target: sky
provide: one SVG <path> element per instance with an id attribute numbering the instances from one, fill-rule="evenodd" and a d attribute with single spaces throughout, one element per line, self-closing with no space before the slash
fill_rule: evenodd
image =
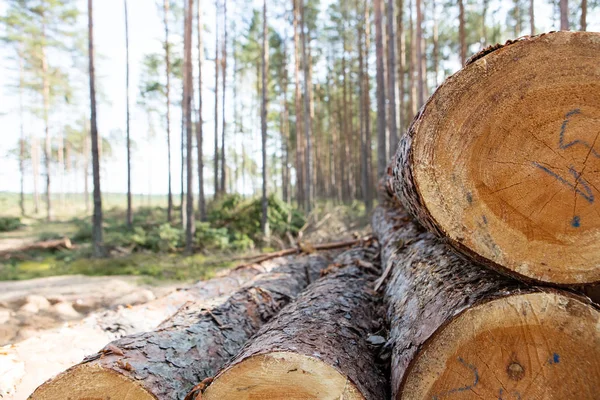
<path id="1" fill-rule="evenodd" d="M 125 48 L 123 0 L 95 0 L 94 11 L 97 83 L 103 95 L 99 102 L 98 115 L 98 125 L 101 136 L 113 139 L 113 156 L 101 164 L 102 190 L 108 192 L 125 192 L 127 187 L 126 170 L 126 154 L 124 142 L 125 118 Z M 162 52 L 161 40 L 164 36 L 162 14 L 154 0 L 128 0 L 130 36 L 131 96 L 131 135 L 135 145 L 132 158 L 134 179 L 132 185 L 133 193 L 163 194 L 167 192 L 167 158 L 165 133 L 161 126 L 156 126 L 156 138 L 149 140 L 147 116 L 136 104 L 138 100 L 138 86 L 142 60 L 145 54 Z M 14 89 L 10 87 L 16 75 L 14 62 L 9 58 L 11 49 L 0 47 L 0 191 L 18 191 L 20 182 L 17 158 L 8 153 L 17 146 L 20 122 L 18 108 L 19 100 Z M 214 62 L 205 62 L 203 73 L 205 77 L 203 91 L 204 105 L 205 158 L 207 183 L 206 192 L 210 195 L 212 186 L 212 157 L 214 122 L 212 116 L 214 112 Z M 243 147 L 258 161 L 260 149 L 260 122 L 256 116 L 257 105 L 252 103 L 248 93 L 241 93 L 242 100 L 251 116 L 244 116 L 244 124 L 249 136 L 244 142 L 232 141 L 231 146 Z M 74 121 L 89 112 L 87 104 L 88 84 L 84 75 L 82 81 L 73 84 L 83 85 L 82 98 L 76 100 L 79 104 L 76 112 L 71 108 L 60 108 L 52 111 L 53 133 L 57 133 L 64 121 Z M 180 112 L 175 105 L 172 109 L 173 192 L 179 193 L 180 159 Z M 206 30 L 204 36 L 207 54 L 211 57 L 214 52 L 214 2 L 208 1 L 203 13 Z M 550 17 L 552 9 L 547 3 L 537 0 L 536 7 L 537 26 L 540 31 L 552 29 Z M 54 184 L 55 189 L 79 192 L 83 190 L 82 177 L 70 176 Z M 43 127 L 38 118 L 28 115 L 25 122 L 25 133 L 43 137 Z M 226 112 L 228 121 L 233 120 L 232 92 L 228 90 Z M 600 30 L 600 20 L 590 13 L 588 30 Z M 83 14 L 80 19 L 82 24 L 86 23 L 87 1 L 75 0 Z M 25 188 L 26 192 L 32 192 L 32 178 L 28 172 Z M 178 101 L 180 88 L 174 87 L 171 101 Z M 0 15 L 6 8 L 6 0 L 0 0 Z M 241 10 L 229 9 L 230 16 L 240 14 Z M 252 189 L 247 184 L 240 189 L 247 192 Z M 259 5 L 259 0 L 248 0 L 249 4 Z M 86 33 L 86 26 L 82 25 L 82 34 Z M 324 7 L 331 1 L 323 1 Z M 506 16 L 497 16 L 503 21 Z M 229 31 L 230 36 L 236 33 Z"/>

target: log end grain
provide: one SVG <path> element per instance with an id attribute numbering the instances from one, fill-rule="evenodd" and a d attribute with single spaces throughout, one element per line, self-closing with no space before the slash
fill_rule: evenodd
<path id="1" fill-rule="evenodd" d="M 486 302 L 466 310 L 440 330 L 427 342 L 409 369 L 397 394 L 396 399 L 576 399 L 590 400 L 597 399 L 600 382 L 600 312 L 589 304 L 576 297 L 554 291 L 540 291 L 509 296 Z"/>
<path id="2" fill-rule="evenodd" d="M 288 400 L 315 399 L 365 400 L 356 386 L 337 370 L 319 359 L 301 354 L 289 352 L 273 352 L 267 354 L 257 355 L 225 371 L 209 388 L 204 394 L 202 398 L 206 400 L 261 400 L 284 399 Z"/>
<path id="3" fill-rule="evenodd" d="M 115 400 L 156 400 L 156 397 L 147 391 L 135 381 L 133 379 L 97 364 L 82 364 L 69 369 L 47 383 L 39 387 L 29 398 L 29 400 L 61 400 L 70 399 L 75 400 L 92 399 Z"/>
<path id="4" fill-rule="evenodd" d="M 394 168 L 394 190 L 413 215 L 430 230 L 443 237 L 466 255 L 499 270 L 525 279 L 560 284 L 580 284 L 600 281 L 600 214 L 597 209 L 600 198 L 600 92 L 600 34 L 583 32 L 555 32 L 512 42 L 492 51 L 475 60 L 451 77 L 438 89 L 419 114 L 399 147 Z"/>

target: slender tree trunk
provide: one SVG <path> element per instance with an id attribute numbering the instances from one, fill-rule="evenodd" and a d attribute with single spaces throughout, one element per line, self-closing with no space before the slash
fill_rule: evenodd
<path id="1" fill-rule="evenodd" d="M 396 17 L 397 19 L 397 51 L 398 63 L 397 61 L 398 70 L 397 74 L 398 78 L 399 108 L 398 109 L 399 124 L 400 136 L 404 130 L 406 122 L 405 119 L 405 102 L 404 98 L 405 94 L 405 54 L 406 48 L 404 26 L 403 17 L 404 19 L 404 0 L 398 0 L 397 2 L 398 12 Z"/>
<path id="2" fill-rule="evenodd" d="M 96 106 L 95 79 L 94 53 L 93 32 L 93 0 L 88 0 L 88 28 L 89 75 L 91 114 L 91 135 L 93 174 L 93 181 L 94 185 L 93 194 L 94 202 L 93 225 L 92 235 L 93 249 L 93 253 L 95 257 L 101 257 L 103 254 L 103 230 L 102 225 L 103 221 L 101 192 L 100 183 L 99 142 L 97 123 Z"/>
<path id="3" fill-rule="evenodd" d="M 49 70 L 46 52 L 44 47 L 46 42 L 45 23 L 45 18 L 43 18 L 42 27 L 42 42 L 44 43 L 42 46 L 42 72 L 43 110 L 43 114 L 45 134 L 44 157 L 44 160 L 46 176 L 46 202 L 47 220 L 52 222 L 53 216 L 51 193 L 51 172 L 50 168 L 51 146 L 51 140 L 49 126 L 50 88 L 49 79 Z"/>
<path id="4" fill-rule="evenodd" d="M 481 47 L 482 49 L 486 47 L 487 45 L 487 27 L 486 23 L 487 13 L 489 5 L 489 0 L 483 0 L 482 16 L 481 31 Z M 532 2 L 533 4 L 533 0 L 531 0 Z"/>
<path id="5" fill-rule="evenodd" d="M 300 44 L 299 29 L 300 12 L 298 2 L 302 0 L 293 0 L 293 6 L 294 52 L 295 50 L 294 60 L 295 100 L 296 128 L 296 169 L 297 181 L 296 185 L 297 193 L 297 202 L 300 208 L 304 208 L 305 188 L 304 149 L 303 141 L 301 139 L 301 134 L 304 130 L 303 123 L 302 100 L 300 84 Z"/>
<path id="6" fill-rule="evenodd" d="M 570 29 L 569 24 L 569 15 L 568 0 L 560 0 L 560 30 L 568 30 Z"/>
<path id="7" fill-rule="evenodd" d="M 388 52 L 387 63 L 388 61 L 388 98 L 389 116 L 388 120 L 389 126 L 390 145 L 389 152 L 389 159 L 393 156 L 397 147 L 399 138 L 397 126 L 396 113 L 396 71 L 395 62 L 396 58 L 395 53 L 395 44 L 393 40 L 396 36 L 394 30 L 394 0 L 387 0 L 387 26 L 389 41 L 387 48 Z"/>
<path id="8" fill-rule="evenodd" d="M 199 189 L 198 205 L 199 217 L 203 222 L 206 218 L 206 207 L 204 189 L 204 172 L 203 149 L 203 100 L 202 91 L 203 85 L 202 70 L 204 62 L 203 33 L 202 13 L 201 0 L 198 0 L 198 14 L 197 18 L 198 32 L 198 66 L 199 70 L 198 81 L 198 91 L 199 95 L 198 112 L 198 118 L 196 134 L 197 146 L 198 189 Z"/>
<path id="9" fill-rule="evenodd" d="M 226 150 L 225 146 L 226 138 L 226 112 L 225 108 L 226 94 L 227 51 L 227 0 L 223 1 L 224 16 L 223 35 L 224 35 L 222 47 L 222 57 L 221 61 L 222 71 L 222 125 L 221 148 L 221 182 L 220 187 L 221 193 L 225 193 L 226 189 L 225 185 L 226 181 L 226 169 L 227 165 L 226 160 Z"/>
<path id="10" fill-rule="evenodd" d="M 364 7 L 365 29 L 365 55 L 364 59 L 365 63 L 365 80 L 364 85 L 365 129 L 365 142 L 367 147 L 366 152 L 367 162 L 367 174 L 368 178 L 367 185 L 367 193 L 366 198 L 368 211 L 372 209 L 373 197 L 373 183 L 375 180 L 373 172 L 372 153 L 371 111 L 370 83 L 369 68 L 369 60 L 371 45 L 371 30 L 370 7 L 370 2 L 365 0 Z"/>
<path id="11" fill-rule="evenodd" d="M 535 24 L 534 5 L 534 0 L 530 0 L 529 14 L 530 20 L 530 34 L 531 36 L 535 35 Z M 585 1 L 587 0 L 582 0 Z"/>
<path id="12" fill-rule="evenodd" d="M 171 76 L 170 65 L 170 54 L 169 31 L 168 17 L 169 13 L 169 0 L 164 0 L 164 17 L 165 39 L 165 56 L 166 78 L 166 104 L 167 108 L 166 113 L 167 148 L 168 162 L 168 199 L 167 218 L 170 223 L 172 220 L 173 205 L 172 182 L 172 171 L 171 148 L 171 129 L 170 112 L 171 108 L 170 93 L 171 84 L 170 83 Z"/>
<path id="13" fill-rule="evenodd" d="M 90 161 L 91 145 L 91 141 L 90 136 L 88 136 L 86 132 L 86 138 L 84 141 L 84 194 L 86 215 L 90 213 L 90 209 L 89 180 L 89 169 Z M 87 122 L 86 124 L 86 130 L 87 132 Z"/>
<path id="14" fill-rule="evenodd" d="M 349 157 L 348 141 L 350 136 L 348 125 L 349 125 L 348 104 L 347 94 L 348 90 L 346 58 L 346 35 L 344 31 L 343 39 L 342 65 L 341 63 L 342 72 L 342 128 L 341 132 L 342 134 L 340 142 L 341 147 L 340 168 L 341 178 L 340 183 L 342 186 L 342 198 L 343 202 L 348 203 L 350 200 L 350 194 L 349 169 L 351 168 L 351 164 Z M 347 16 L 342 17 L 346 20 Z"/>
<path id="15" fill-rule="evenodd" d="M 300 31 L 302 46 L 302 59 L 304 78 L 304 130 L 306 145 L 305 152 L 306 184 L 305 199 L 305 208 L 307 212 L 311 212 L 314 194 L 313 181 L 313 171 L 312 148 L 311 138 L 313 133 L 312 130 L 312 118 L 313 116 L 311 111 L 312 83 L 310 70 L 312 67 L 309 62 L 310 52 L 309 44 L 310 38 L 306 38 L 307 25 L 305 19 L 304 4 L 304 0 L 299 0 L 301 24 Z"/>
<path id="16" fill-rule="evenodd" d="M 184 105 L 186 132 L 186 164 L 187 180 L 186 217 L 186 245 L 185 247 L 186 253 L 191 254 L 193 250 L 194 216 L 193 183 L 193 162 L 192 148 L 193 136 L 192 113 L 193 76 L 192 59 L 192 33 L 194 0 L 187 0 L 187 5 L 185 13 L 184 62 L 186 66 L 184 78 L 185 85 L 184 92 Z"/>
<path id="17" fill-rule="evenodd" d="M 288 82 L 287 59 L 287 41 L 283 40 L 283 61 L 281 69 L 282 80 L 281 83 L 281 89 L 283 93 L 283 102 L 282 107 L 283 111 L 280 124 L 281 129 L 282 151 L 282 196 L 284 201 L 289 204 L 291 200 L 290 197 L 290 180 L 289 157 L 289 139 L 290 135 L 289 112 L 289 107 L 287 95 Z"/>
<path id="18" fill-rule="evenodd" d="M 19 158 L 20 182 L 20 192 L 19 203 L 21 215 L 25 217 L 24 181 L 25 179 L 25 144 L 26 144 L 24 128 L 24 106 L 23 102 L 24 80 L 23 60 L 21 51 L 19 50 L 18 54 L 19 70 L 19 102 L 20 124 Z M 32 154 L 32 160 L 33 158 L 33 152 Z"/>
<path id="19" fill-rule="evenodd" d="M 357 40 L 358 49 L 359 73 L 358 79 L 359 81 L 359 124 L 360 146 L 360 170 L 361 188 L 363 199 L 365 203 L 365 208 L 370 212 L 370 207 L 368 199 L 370 197 L 368 179 L 368 165 L 365 120 L 366 115 L 365 98 L 365 75 L 363 41 L 365 26 L 370 22 L 364 18 L 362 22 L 358 17 L 359 12 L 359 1 L 357 0 L 356 5 L 358 31 Z M 363 12 L 363 19 L 365 16 Z"/>
<path id="20" fill-rule="evenodd" d="M 186 75 L 185 70 L 186 66 L 184 61 L 183 70 L 182 100 L 181 103 L 182 107 L 181 120 L 181 145 L 180 149 L 181 157 L 180 189 L 180 209 L 181 229 L 185 230 L 186 221 L 186 217 L 185 213 L 186 209 L 185 202 L 185 181 L 186 159 L 185 148 L 186 150 L 186 137 L 185 114 L 184 110 L 185 96 L 185 77 Z M 149 184 L 151 184 L 151 176 L 149 179 Z M 150 200 L 150 192 L 148 198 Z"/>
<path id="21" fill-rule="evenodd" d="M 261 114 L 261 128 L 262 150 L 262 207 L 261 228 L 264 238 L 268 240 L 269 234 L 268 215 L 268 207 L 267 188 L 268 184 L 267 171 L 267 88 L 267 77 L 269 57 L 268 56 L 268 36 L 267 13 L 267 0 L 263 0 L 263 6 L 262 59 L 262 91 Z"/>
<path id="22" fill-rule="evenodd" d="M 432 8 L 433 30 L 433 56 L 434 78 L 434 86 L 436 89 L 438 85 L 439 65 L 439 36 L 438 27 L 437 8 L 435 0 L 432 0 Z"/>
<path id="23" fill-rule="evenodd" d="M 133 223 L 132 208 L 131 177 L 131 153 L 130 130 L 130 78 L 129 55 L 129 39 L 128 16 L 127 0 L 124 0 L 125 25 L 126 47 L 126 135 L 127 157 L 127 224 L 129 228 L 132 228 Z"/>
<path id="24" fill-rule="evenodd" d="M 582 0 L 581 7 L 580 27 L 581 32 L 582 31 L 586 31 L 587 29 L 587 0 Z"/>
<path id="25" fill-rule="evenodd" d="M 39 205 L 40 201 L 39 190 L 39 175 L 40 165 L 39 146 L 38 139 L 31 137 L 31 146 L 32 168 L 33 178 L 34 200 L 34 212 L 36 215 L 39 214 Z M 86 212 L 89 211 L 89 200 L 86 203 Z M 87 174 L 86 176 L 86 184 L 87 182 Z M 87 172 L 87 166 L 86 168 L 86 174 Z"/>
<path id="26" fill-rule="evenodd" d="M 411 121 L 417 113 L 418 104 L 417 99 L 417 87 L 415 77 L 415 70 L 417 63 L 417 46 L 416 31 L 414 27 L 414 4 L 415 0 L 411 0 L 410 7 L 410 17 L 409 15 L 410 22 L 409 27 L 411 40 L 410 43 L 410 55 L 409 76 L 410 98 L 409 110 L 410 112 L 407 120 Z"/>
<path id="27" fill-rule="evenodd" d="M 60 191 L 59 190 L 60 207 L 64 208 L 64 152 L 64 138 L 62 132 L 58 134 L 57 141 L 57 162 L 59 181 L 59 185 Z"/>
<path id="28" fill-rule="evenodd" d="M 384 75 L 383 42 L 382 15 L 382 0 L 374 0 L 375 14 L 376 38 L 376 58 L 377 66 L 376 70 L 377 86 L 377 105 L 378 151 L 378 177 L 384 176 L 387 166 L 386 130 L 385 90 Z"/>
<path id="29" fill-rule="evenodd" d="M 419 108 L 423 106 L 425 98 L 425 89 L 424 84 L 425 80 L 422 59 L 423 59 L 423 49 L 422 42 L 423 38 L 422 27 L 423 23 L 422 6 L 422 0 L 416 0 L 416 42 L 412 45 L 416 46 L 416 59 L 417 75 L 418 97 L 418 106 Z M 461 5 L 463 0 L 459 0 Z"/>
<path id="30" fill-rule="evenodd" d="M 218 117 L 219 115 L 218 110 L 219 76 L 219 22 L 218 24 L 219 16 L 219 0 L 215 0 L 216 15 L 215 26 L 215 107 L 214 122 L 215 126 L 214 139 L 214 187 L 215 199 L 218 195 L 219 191 L 219 164 L 218 133 Z"/>
<path id="31" fill-rule="evenodd" d="M 461 65 L 464 66 L 466 62 L 467 54 L 466 44 L 465 21 L 464 4 L 464 0 L 459 0 L 459 31 L 460 51 L 460 55 Z"/>

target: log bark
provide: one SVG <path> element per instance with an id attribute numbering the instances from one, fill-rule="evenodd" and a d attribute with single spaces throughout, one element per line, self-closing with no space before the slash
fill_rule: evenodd
<path id="1" fill-rule="evenodd" d="M 447 80 L 433 95 L 413 122 L 407 135 L 403 137 L 394 161 L 394 190 L 411 214 L 428 229 L 446 240 L 467 257 L 503 272 L 523 279 L 564 285 L 590 283 L 600 281 L 600 243 L 597 239 L 600 229 L 600 218 L 595 205 L 600 176 L 593 172 L 600 165 L 600 144 L 597 140 L 600 97 L 600 75 L 597 66 L 600 61 L 600 33 L 555 32 L 491 47 L 472 57 L 464 68 Z M 556 63 L 555 59 L 570 59 L 569 63 Z"/>
<path id="2" fill-rule="evenodd" d="M 0 257 L 5 258 L 9 258 L 13 255 L 24 252 L 38 250 L 70 249 L 72 249 L 73 245 L 69 239 L 65 237 L 66 238 L 45 241 L 28 244 L 15 248 L 0 251 Z"/>
<path id="3" fill-rule="evenodd" d="M 587 299 L 567 292 L 528 286 L 464 260 L 438 239 L 411 220 L 406 212 L 394 205 L 376 208 L 373 218 L 373 227 L 382 247 L 382 263 L 390 275 L 385 294 L 390 324 L 388 347 L 392 349 L 391 368 L 392 399 L 437 399 L 448 398 L 489 399 L 528 398 L 561 399 L 567 398 L 594 399 L 600 384 L 600 333 L 598 327 L 600 312 Z"/>
<path id="4" fill-rule="evenodd" d="M 253 334 L 312 281 L 316 279 L 329 262 L 323 256 L 309 256 L 286 264 L 256 280 L 250 285 L 241 289 L 219 305 L 207 307 L 197 303 L 187 303 L 172 317 L 160 325 L 156 331 L 127 336 L 110 343 L 96 354 L 88 357 L 80 364 L 73 367 L 39 387 L 30 398 L 35 399 L 63 399 L 66 392 L 75 398 L 154 399 L 183 399 L 196 383 L 214 374 L 228 359 L 236 354 Z"/>
<path id="5" fill-rule="evenodd" d="M 377 333 L 382 327 L 383 308 L 380 299 L 372 289 L 380 270 L 378 245 L 373 243 L 367 247 L 358 247 L 341 254 L 327 270 L 328 274 L 312 285 L 293 302 L 282 310 L 278 316 L 262 328 L 252 341 L 220 372 L 201 397 L 208 400 L 249 399 L 385 399 L 387 386 L 382 366 L 377 359 L 377 348 L 369 343 L 385 342 Z"/>
<path id="6" fill-rule="evenodd" d="M 92 313 L 79 322 L 44 331 L 37 335 L 9 347 L 4 347 L 1 351 L 6 353 L 6 359 L 16 359 L 19 365 L 25 365 L 20 374 L 9 374 L 12 378 L 3 380 L 2 389 L 7 393 L 13 395 L 15 400 L 27 398 L 36 388 L 47 380 L 79 362 L 87 355 L 95 352 L 107 343 L 120 337 L 154 330 L 187 302 L 210 304 L 222 302 L 224 297 L 229 296 L 243 286 L 288 262 L 287 258 L 280 258 L 227 271 L 210 280 L 200 281 L 188 287 L 175 290 L 164 296 L 143 304 L 106 311 Z M 0 361 L 0 375 L 14 368 Z M 70 345 L 65 349 L 65 342 Z"/>

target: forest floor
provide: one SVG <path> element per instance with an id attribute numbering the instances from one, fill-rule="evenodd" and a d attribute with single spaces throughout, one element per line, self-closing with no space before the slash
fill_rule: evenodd
<path id="1" fill-rule="evenodd" d="M 155 242 L 150 240 L 154 227 L 135 233 L 124 233 L 123 228 L 112 221 L 121 217 L 124 211 L 118 207 L 108 212 L 107 238 L 113 244 L 106 259 L 92 259 L 89 253 L 88 226 L 81 223 L 87 219 L 80 208 L 76 215 L 66 213 L 60 214 L 55 222 L 47 222 L 42 218 L 22 218 L 18 229 L 0 233 L 0 251 L 15 249 L 23 245 L 59 237 L 68 237 L 74 242 L 74 249 L 10 254 L 8 258 L 0 259 L 0 346 L 17 343 L 38 335 L 43 331 L 79 321 L 92 313 L 145 303 L 181 287 L 187 287 L 200 280 L 206 280 L 227 269 L 244 262 L 243 257 L 290 247 L 300 241 L 313 244 L 350 239 L 363 236 L 369 232 L 369 220 L 364 210 L 356 206 L 324 205 L 301 219 L 292 234 L 273 236 L 268 246 L 254 246 L 252 240 L 248 239 L 251 246 L 242 247 L 222 232 L 225 228 L 207 228 L 202 241 L 217 241 L 215 247 L 198 249 L 192 256 L 184 256 L 180 250 L 169 248 L 173 233 L 177 238 L 178 232 L 165 226 L 162 220 L 151 225 L 161 227 Z M 157 218 L 156 214 L 165 214 L 164 209 L 157 207 L 137 212 L 144 223 Z M 3 208 L 18 214 L 14 206 Z M 0 204 L 6 201 L 0 193 Z M 151 242 L 153 247 L 139 245 Z M 132 236 L 136 245 L 129 245 Z M 143 235 L 146 242 L 135 236 Z"/>

